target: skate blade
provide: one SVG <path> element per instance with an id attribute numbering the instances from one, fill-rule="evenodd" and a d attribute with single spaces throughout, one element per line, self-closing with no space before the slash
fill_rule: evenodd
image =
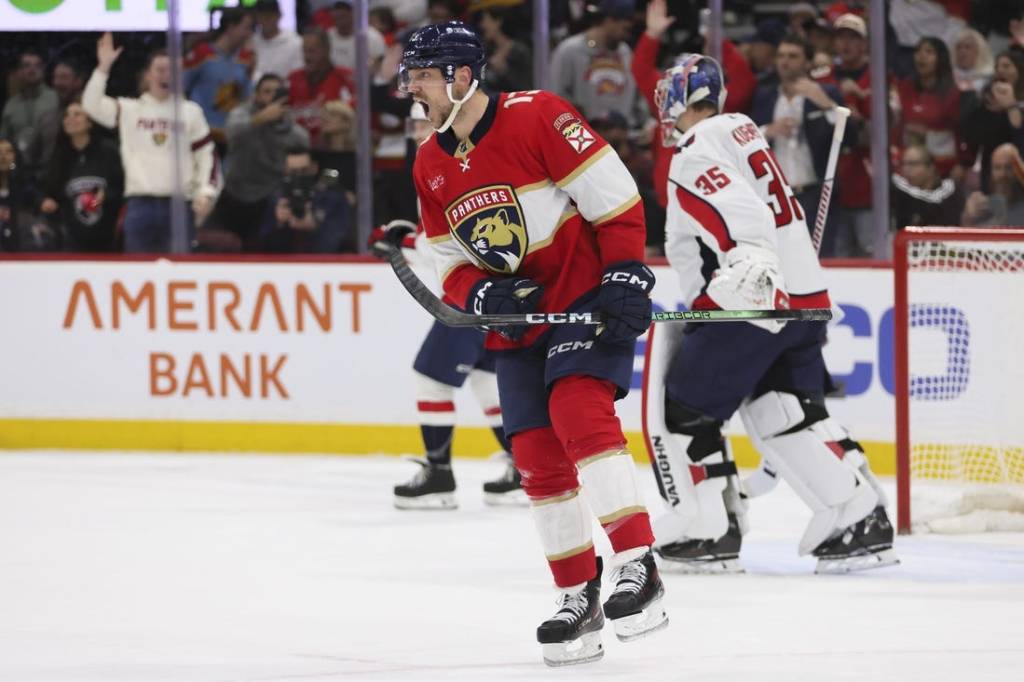
<path id="1" fill-rule="evenodd" d="M 577 639 L 566 642 L 550 643 L 542 644 L 542 653 L 545 664 L 552 667 L 559 667 L 587 663 L 601 659 L 605 655 L 599 631 L 584 634 Z"/>
<path id="2" fill-rule="evenodd" d="M 406 497 L 394 496 L 394 505 L 397 509 L 406 510 L 452 510 L 457 508 L 457 502 L 453 493 L 435 493 L 412 497 Z"/>
<path id="3" fill-rule="evenodd" d="M 737 558 L 727 559 L 687 560 L 673 559 L 659 554 L 662 560 L 661 568 L 664 572 L 680 574 L 700 574 L 704 575 L 721 574 L 741 574 L 746 573 Z"/>
<path id="4" fill-rule="evenodd" d="M 484 492 L 483 497 L 484 503 L 490 506 L 522 506 L 524 507 L 529 505 L 529 500 L 522 488 L 505 493 Z"/>
<path id="5" fill-rule="evenodd" d="M 896 565 L 900 564 L 900 560 L 892 548 L 877 552 L 836 559 L 819 559 L 815 570 L 815 574 L 842 574 Z"/>
<path id="6" fill-rule="evenodd" d="M 612 621 L 616 636 L 620 641 L 627 642 L 643 638 L 668 626 L 668 616 L 662 605 L 662 599 L 659 597 L 651 602 L 643 611 L 617 619 Z"/>

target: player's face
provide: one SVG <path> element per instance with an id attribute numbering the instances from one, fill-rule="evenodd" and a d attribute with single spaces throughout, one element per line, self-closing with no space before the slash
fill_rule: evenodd
<path id="1" fill-rule="evenodd" d="M 408 82 L 403 85 L 403 89 L 422 105 L 431 124 L 435 129 L 441 127 L 451 112 L 453 105 L 447 94 L 447 85 L 439 68 L 426 68 L 424 69 L 409 69 L 408 74 Z M 459 98 L 464 93 L 465 89 L 460 90 L 459 78 L 453 85 L 453 97 Z"/>

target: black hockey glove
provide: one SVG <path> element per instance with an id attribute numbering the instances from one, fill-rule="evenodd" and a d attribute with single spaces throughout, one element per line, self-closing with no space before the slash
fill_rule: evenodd
<path id="1" fill-rule="evenodd" d="M 597 299 L 597 307 L 605 316 L 604 329 L 598 338 L 606 343 L 617 344 L 631 343 L 646 331 L 651 323 L 652 315 L 652 306 L 650 297 L 655 281 L 654 273 L 645 265 L 638 261 L 624 261 L 607 267 L 603 275 Z"/>
<path id="2" fill-rule="evenodd" d="M 368 240 L 368 245 L 373 255 L 386 260 L 392 247 L 403 248 L 415 248 L 416 225 L 410 221 L 398 219 L 377 227 L 372 230 Z"/>
<path id="3" fill-rule="evenodd" d="M 466 310 L 476 314 L 526 314 L 535 310 L 543 293 L 543 287 L 534 280 L 525 278 L 491 278 L 482 280 L 473 288 L 467 301 Z M 527 330 L 527 325 L 505 325 L 488 328 L 504 337 L 514 341 L 521 339 Z"/>

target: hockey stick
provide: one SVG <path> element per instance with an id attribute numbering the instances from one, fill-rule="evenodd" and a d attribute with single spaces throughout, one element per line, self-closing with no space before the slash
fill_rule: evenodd
<path id="1" fill-rule="evenodd" d="M 541 313 L 491 315 L 478 315 L 461 312 L 444 303 L 420 280 L 407 263 L 399 248 L 385 243 L 378 243 L 377 248 L 386 252 L 389 261 L 400 282 L 418 303 L 437 320 L 449 327 L 474 327 L 496 325 L 570 324 L 598 325 L 603 322 L 601 315 L 595 312 Z M 654 312 L 653 322 L 727 322 L 757 320 L 824 321 L 831 319 L 832 311 L 826 308 L 796 310 L 710 310 Z"/>
<path id="2" fill-rule="evenodd" d="M 844 136 L 847 121 L 850 114 L 850 109 L 838 105 L 835 109 L 836 116 L 830 150 L 825 171 L 812 239 L 812 243 L 816 253 L 820 253 L 821 245 L 835 179 L 835 173 L 842 140 Z"/>

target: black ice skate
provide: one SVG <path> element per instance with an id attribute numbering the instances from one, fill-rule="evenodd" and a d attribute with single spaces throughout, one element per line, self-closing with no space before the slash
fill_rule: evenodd
<path id="1" fill-rule="evenodd" d="M 743 573 L 743 568 L 739 565 L 738 556 L 742 542 L 742 536 L 735 514 L 728 514 L 729 523 L 727 533 L 718 539 L 687 539 L 663 545 L 655 549 L 664 561 L 663 567 L 666 571 L 695 574 Z"/>
<path id="2" fill-rule="evenodd" d="M 506 453 L 502 459 L 505 463 L 505 469 L 502 475 L 497 479 L 483 483 L 484 503 L 491 505 L 515 505 L 519 506 L 528 504 L 528 499 L 521 485 L 521 476 L 512 461 L 511 456 Z"/>
<path id="3" fill-rule="evenodd" d="M 537 630 L 537 638 L 542 647 L 544 662 L 550 666 L 566 666 L 599 660 L 604 654 L 600 633 L 604 625 L 604 617 L 600 603 L 600 588 L 602 568 L 601 558 L 597 558 L 597 575 L 580 590 L 572 594 L 562 593 L 559 602 L 559 609 L 554 616 L 540 625 Z"/>
<path id="4" fill-rule="evenodd" d="M 454 494 L 456 487 L 452 470 L 450 465 L 435 464 L 421 458 L 411 459 L 422 467 L 409 482 L 394 487 L 394 506 L 399 509 L 456 509 L 457 503 Z"/>
<path id="5" fill-rule="evenodd" d="M 892 525 L 883 506 L 877 506 L 869 515 L 821 544 L 812 553 L 818 560 L 815 572 L 821 574 L 845 573 L 899 564 L 899 559 L 892 548 L 894 534 Z"/>
<path id="6" fill-rule="evenodd" d="M 633 641 L 668 626 L 668 617 L 661 603 L 665 588 L 660 578 L 653 554 L 649 549 L 645 554 L 618 567 L 613 574 L 612 579 L 615 584 L 615 589 L 604 605 L 604 615 L 613 622 L 617 638 L 621 641 Z"/>

